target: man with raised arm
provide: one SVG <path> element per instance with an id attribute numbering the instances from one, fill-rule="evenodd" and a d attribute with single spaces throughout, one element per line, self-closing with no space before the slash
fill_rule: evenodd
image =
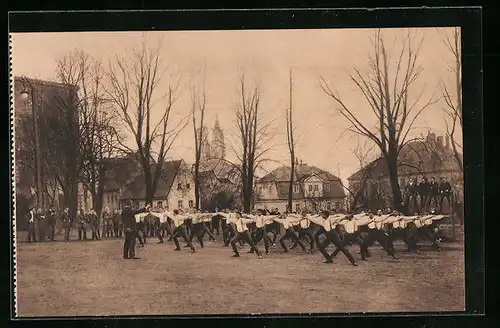
<path id="1" fill-rule="evenodd" d="M 171 219 L 172 225 L 172 238 L 176 246 L 175 250 L 177 251 L 181 250 L 178 238 L 182 236 L 193 253 L 195 252 L 195 248 L 190 241 L 186 229 L 185 222 L 190 216 L 182 214 L 179 209 L 175 209 L 172 213 L 167 211 L 162 213 L 157 213 L 151 212 L 155 216 L 161 217 L 161 215 L 166 216 Z"/>
<path id="2" fill-rule="evenodd" d="M 348 258 L 352 265 L 357 266 L 357 264 L 353 257 L 350 253 L 345 247 L 347 243 L 343 240 L 341 238 L 336 228 L 336 224 L 338 220 L 342 218 L 338 216 L 330 216 L 328 211 L 324 211 L 322 214 L 325 231 L 325 235 L 326 237 L 325 241 L 318 246 L 319 251 L 321 252 L 325 259 L 325 263 L 333 263 L 332 255 L 331 257 L 326 250 L 326 247 L 331 243 L 337 248 Z"/>
<path id="3" fill-rule="evenodd" d="M 273 223 L 273 217 L 263 215 L 263 211 L 258 210 L 256 215 L 244 215 L 255 222 L 256 230 L 254 231 L 254 235 L 252 239 L 256 245 L 258 240 L 262 239 L 264 240 L 265 252 L 267 254 L 269 254 L 269 247 L 273 244 L 267 233 L 267 229 L 266 228 L 267 224 Z M 248 253 L 253 253 L 254 249 L 252 248 Z"/>
<path id="4" fill-rule="evenodd" d="M 125 236 L 123 251 L 123 259 L 138 259 L 135 255 L 135 249 L 136 231 L 137 225 L 135 215 L 143 213 L 149 210 L 152 205 L 148 204 L 144 208 L 137 210 L 132 210 L 132 205 L 131 201 L 127 201 L 123 210 L 122 211 L 121 216 L 123 224 Z"/>
<path id="5" fill-rule="evenodd" d="M 301 216 L 294 214 L 285 214 L 280 218 L 275 218 L 274 220 L 282 224 L 285 230 L 285 234 L 280 238 L 279 242 L 285 253 L 289 252 L 284 242 L 285 239 L 290 239 L 293 243 L 297 243 L 301 247 L 304 252 L 307 252 L 305 245 L 299 240 L 296 232 L 294 226 L 298 225 L 303 218 Z"/>
<path id="6" fill-rule="evenodd" d="M 210 237 L 210 239 L 215 240 L 215 238 L 205 223 L 211 221 L 213 214 L 206 213 L 202 213 L 198 210 L 193 210 L 190 214 L 192 221 L 192 228 L 189 237 L 190 244 L 195 236 L 203 249 L 204 246 L 203 239 L 206 232 Z"/>
<path id="7" fill-rule="evenodd" d="M 380 209 L 376 215 L 366 215 L 363 219 L 367 220 L 368 228 L 368 233 L 361 243 L 360 248 L 361 259 L 364 260 L 370 255 L 368 250 L 373 244 L 376 241 L 382 246 L 389 256 L 395 259 L 398 259 L 394 252 L 394 250 L 390 241 L 388 234 L 383 231 L 383 227 L 385 219 L 387 219 L 388 215 L 384 215 Z M 365 224 L 366 222 L 360 223 L 358 224 Z"/>
<path id="8" fill-rule="evenodd" d="M 231 239 L 230 243 L 234 253 L 233 257 L 239 257 L 239 253 L 236 245 L 239 241 L 243 240 L 249 244 L 252 250 L 254 249 L 259 259 L 262 259 L 262 254 L 256 246 L 253 241 L 248 230 L 247 224 L 252 223 L 253 220 L 243 217 L 241 211 L 237 211 L 233 216 L 229 215 L 226 217 L 230 222 L 234 223 L 235 229 L 235 236 Z"/>

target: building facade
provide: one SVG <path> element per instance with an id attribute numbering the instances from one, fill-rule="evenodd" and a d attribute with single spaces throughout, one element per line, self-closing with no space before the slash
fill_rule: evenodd
<path id="1" fill-rule="evenodd" d="M 58 177 L 72 173 L 77 174 L 76 162 L 77 154 L 76 138 L 73 132 L 77 131 L 78 107 L 78 90 L 77 86 L 36 79 L 16 76 L 12 79 L 11 89 L 14 123 L 15 160 L 14 167 L 16 194 L 18 201 L 19 216 L 23 216 L 22 212 L 26 212 L 28 207 L 35 206 L 38 198 L 40 208 L 46 208 L 63 209 L 64 205 L 76 207 L 77 189 L 76 183 L 72 186 L 65 186 L 68 193 L 64 195 Z M 37 164 L 37 155 L 40 160 Z M 67 171 L 61 173 L 61 169 Z"/>
<path id="2" fill-rule="evenodd" d="M 292 199 L 292 212 L 299 212 L 305 210 L 315 212 L 334 209 L 340 211 L 345 210 L 345 193 L 341 182 L 339 178 L 328 172 L 317 167 L 305 164 L 296 160 Z M 257 180 L 255 184 L 255 198 L 254 207 L 257 209 L 277 209 L 281 212 L 287 211 L 289 189 L 290 173 L 290 167 L 286 166 L 282 166 L 274 170 L 265 176 Z"/>

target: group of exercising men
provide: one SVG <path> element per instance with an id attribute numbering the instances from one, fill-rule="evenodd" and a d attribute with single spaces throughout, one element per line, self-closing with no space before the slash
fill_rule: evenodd
<path id="1" fill-rule="evenodd" d="M 147 218 L 158 222 L 159 228 L 157 233 L 158 243 L 163 243 L 166 234 L 174 242 L 176 252 L 181 250 L 179 238 L 183 239 L 192 252 L 196 252 L 193 242 L 195 238 L 203 249 L 203 238 L 207 234 L 211 240 L 216 240 L 213 234 L 214 229 L 222 228 L 224 246 L 231 246 L 234 258 L 240 256 L 237 244 L 250 246 L 248 253 L 255 253 L 259 259 L 263 256 L 258 246 L 259 241 L 264 241 L 265 254 L 269 254 L 269 248 L 275 245 L 278 235 L 283 252 L 290 251 L 284 241 L 291 241 L 291 249 L 300 246 L 303 251 L 309 253 L 316 249 L 324 256 L 324 263 L 333 263 L 333 259 L 341 252 L 346 256 L 352 265 L 357 266 L 356 261 L 348 249 L 347 245 L 359 244 L 361 259 L 366 260 L 370 255 L 369 248 L 377 241 L 391 258 L 398 259 L 393 243 L 397 238 L 405 242 L 409 251 L 420 251 L 417 244 L 420 238 L 427 238 L 438 251 L 441 238 L 436 224 L 446 216 L 433 213 L 424 213 L 412 216 L 406 216 L 390 209 L 373 213 L 362 211 L 351 214 L 341 214 L 334 211 L 325 211 L 315 214 L 310 214 L 305 211 L 299 214 L 293 213 L 275 213 L 271 215 L 264 210 L 258 210 L 251 214 L 246 214 L 239 211 L 231 212 L 227 210 L 213 213 L 206 213 L 196 210 L 183 211 L 179 209 L 160 212 L 151 211 L 149 207 L 133 212 L 136 225 L 130 224 L 131 233 L 128 246 L 124 246 L 124 258 L 131 258 L 130 251 L 125 251 L 139 236 L 136 224 Z M 326 249 L 332 243 L 335 247 L 334 253 L 328 253 Z M 303 238 L 309 242 L 309 250 L 303 242 Z"/>

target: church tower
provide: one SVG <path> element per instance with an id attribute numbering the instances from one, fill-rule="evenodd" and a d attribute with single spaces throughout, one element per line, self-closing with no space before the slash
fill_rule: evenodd
<path id="1" fill-rule="evenodd" d="M 211 153 L 214 158 L 224 159 L 225 157 L 225 150 L 224 135 L 223 131 L 220 126 L 218 118 L 218 116 L 216 116 L 215 124 L 212 135 Z"/>

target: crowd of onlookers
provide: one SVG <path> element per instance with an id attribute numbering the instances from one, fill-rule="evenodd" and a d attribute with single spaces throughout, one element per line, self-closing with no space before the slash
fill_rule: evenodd
<path id="1" fill-rule="evenodd" d="M 411 214 L 431 212 L 435 212 L 445 214 L 449 214 L 453 212 L 457 214 L 461 223 L 463 223 L 464 192 L 462 183 L 460 182 L 453 187 L 446 177 L 442 177 L 438 180 L 434 177 L 428 178 L 424 176 L 418 181 L 410 179 L 403 192 L 404 204 L 407 213 Z"/>

